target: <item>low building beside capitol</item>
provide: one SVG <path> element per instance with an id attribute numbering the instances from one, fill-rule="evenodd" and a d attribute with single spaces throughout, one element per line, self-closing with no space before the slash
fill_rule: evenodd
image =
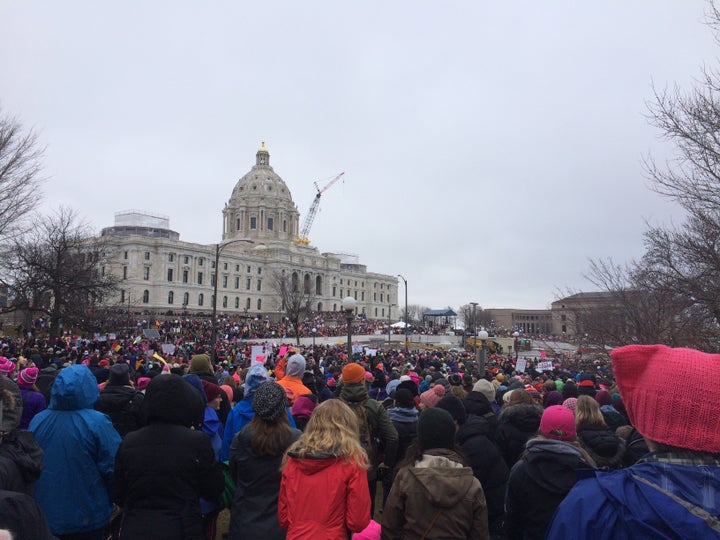
<path id="1" fill-rule="evenodd" d="M 388 309 L 393 310 L 389 317 L 396 319 L 398 314 L 398 277 L 368 271 L 354 256 L 320 252 L 317 247 L 296 240 L 299 233 L 299 213 L 286 184 L 269 164 L 269 153 L 263 145 L 256 155 L 256 165 L 238 181 L 222 211 L 223 229 L 217 274 L 218 314 L 276 318 L 283 315 L 282 303 L 274 282 L 275 274 L 286 274 L 290 282 L 310 292 L 313 311 L 342 311 L 342 298 L 350 295 L 357 300 L 357 313 L 371 319 L 388 319 Z M 114 226 L 103 229 L 101 235 L 107 246 L 104 271 L 113 273 L 120 281 L 116 298 L 107 300 L 108 304 L 138 310 L 165 312 L 211 313 L 213 304 L 216 244 L 207 245 L 181 241 L 179 232 L 171 230 L 168 217 L 137 211 L 116 213 Z"/>

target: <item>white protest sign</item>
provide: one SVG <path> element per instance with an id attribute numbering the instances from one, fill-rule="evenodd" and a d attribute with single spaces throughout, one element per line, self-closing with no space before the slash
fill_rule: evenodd
<path id="1" fill-rule="evenodd" d="M 265 362 L 265 347 L 262 345 L 253 345 L 251 349 L 251 364 L 258 364 L 263 365 Z"/>
<path id="2" fill-rule="evenodd" d="M 516 368 L 515 368 L 517 372 L 525 373 L 527 361 L 525 358 L 521 358 L 523 359 L 518 359 L 516 363 Z"/>

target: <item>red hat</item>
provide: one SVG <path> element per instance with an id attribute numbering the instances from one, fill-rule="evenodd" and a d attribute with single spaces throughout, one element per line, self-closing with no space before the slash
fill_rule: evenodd
<path id="1" fill-rule="evenodd" d="M 576 433 L 575 416 L 571 410 L 560 405 L 553 405 L 544 410 L 540 424 L 540 433 L 544 436 L 548 438 L 564 441 L 575 439 Z"/>
<path id="2" fill-rule="evenodd" d="M 107 359 L 103 359 L 99 361 L 98 366 L 104 368 L 109 366 L 109 360 Z"/>
<path id="3" fill-rule="evenodd" d="M 209 402 L 220 396 L 222 391 L 219 386 L 213 383 L 209 382 L 205 380 L 202 380 L 202 386 L 208 401 Z"/>
<path id="4" fill-rule="evenodd" d="M 720 387 L 716 383 L 703 386 L 702 398 L 698 396 L 696 380 L 720 381 L 720 355 L 703 353 L 692 349 L 675 349 L 662 345 L 631 345 L 612 350 L 613 369 L 618 386 L 632 424 L 644 436 L 651 440 L 673 446 L 698 451 L 714 453 L 720 452 L 720 430 L 716 429 L 720 421 Z M 673 377 L 678 373 L 683 373 L 683 377 Z"/>

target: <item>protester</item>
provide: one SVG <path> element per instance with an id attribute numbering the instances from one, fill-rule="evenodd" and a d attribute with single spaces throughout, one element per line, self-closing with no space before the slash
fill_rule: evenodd
<path id="1" fill-rule="evenodd" d="M 286 414 L 286 392 L 281 386 L 273 382 L 267 382 L 260 385 L 255 392 L 252 402 L 255 415 L 248 425 L 234 437 L 230 452 L 230 470 L 237 487 L 232 503 L 229 536 L 229 540 L 285 540 L 286 532 L 280 525 L 278 519 L 278 499 L 281 479 L 280 466 L 284 454 L 288 447 L 297 440 L 301 432 L 291 427 Z"/>
<path id="2" fill-rule="evenodd" d="M 37 389 L 35 385 L 39 372 L 36 367 L 31 367 L 21 370 L 18 376 L 17 383 L 20 392 L 22 407 L 22 416 L 17 429 L 25 430 L 29 427 L 30 421 L 40 412 L 46 409 L 47 404 L 45 398 Z"/>
<path id="3" fill-rule="evenodd" d="M 262 365 L 256 364 L 251 367 L 247 372 L 245 379 L 244 390 L 244 398 L 236 404 L 229 415 L 225 425 L 220 457 L 222 461 L 227 461 L 229 458 L 231 444 L 234 437 L 241 430 L 251 421 L 255 413 L 252 407 L 252 401 L 255 392 L 260 385 L 270 380 L 269 372 Z M 296 427 L 290 409 L 286 410 L 291 427 Z"/>
<path id="4" fill-rule="evenodd" d="M 287 364 L 285 368 L 285 375 L 277 381 L 288 393 L 290 404 L 293 404 L 297 397 L 304 395 L 312 394 L 312 392 L 308 387 L 304 385 L 302 380 L 306 366 L 306 360 L 301 354 L 297 353 L 290 356 L 287 360 Z"/>
<path id="5" fill-rule="evenodd" d="M 224 489 L 224 478 L 213 452 L 209 437 L 197 429 L 202 425 L 205 406 L 201 397 L 191 385 L 178 375 L 168 374 L 153 378 L 147 389 L 143 406 L 148 425 L 127 435 L 118 450 L 115 471 L 114 499 L 124 510 L 120 539 L 133 540 L 171 538 L 204 538 L 199 498 L 216 499 Z"/>
<path id="6" fill-rule="evenodd" d="M 567 408 L 557 405 L 546 408 L 543 413 L 540 425 L 540 432 L 537 437 L 528 441 L 526 452 L 511 470 L 507 488 L 505 529 L 508 540 L 540 540 L 544 538 L 547 527 L 557 507 L 576 482 L 576 471 L 581 468 L 591 468 L 593 463 L 577 442 L 575 420 L 573 413 Z"/>
<path id="7" fill-rule="evenodd" d="M 451 415 L 445 410 L 435 407 L 423 410 L 419 417 L 417 442 L 412 445 L 396 476 L 383 513 L 381 539 L 386 540 L 399 540 L 405 538 L 446 539 L 450 538 L 489 539 L 486 501 L 481 484 L 473 475 L 472 469 L 466 466 L 456 449 L 455 440 L 455 425 Z"/>
<path id="8" fill-rule="evenodd" d="M 651 452 L 632 466 L 621 470 L 593 474 L 579 481 L 558 509 L 548 530 L 548 539 L 600 539 L 645 538 L 702 539 L 720 538 L 720 528 L 717 517 L 720 513 L 720 431 L 718 427 L 718 412 L 720 408 L 720 385 L 707 383 L 698 392 L 698 381 L 720 381 L 720 355 L 708 354 L 690 349 L 674 349 L 661 345 L 631 345 L 612 350 L 613 372 L 632 425 L 643 435 Z M 683 374 L 673 378 L 669 374 Z"/>
<path id="9" fill-rule="evenodd" d="M 121 439 L 107 416 L 92 408 L 99 394 L 95 378 L 85 365 L 72 365 L 59 372 L 52 386 L 49 408 L 37 414 L 28 426 L 44 453 L 44 469 L 36 484 L 35 497 L 47 519 L 51 531 L 62 540 L 81 538 L 85 540 L 100 540 L 111 513 L 110 490 L 112 485 L 115 456 Z"/>
<path id="10" fill-rule="evenodd" d="M 524 450 L 526 442 L 534 436 L 537 432 L 543 412 L 542 407 L 535 403 L 526 390 L 517 389 L 512 391 L 509 400 L 504 405 L 499 418 L 499 423 L 496 433 L 496 443 L 509 469 L 515 464 Z"/>
<path id="11" fill-rule="evenodd" d="M 398 434 L 398 444 L 397 457 L 396 461 L 400 461 L 404 459 L 407 450 L 417 437 L 417 427 L 419 411 L 415 406 L 412 392 L 406 388 L 402 388 L 393 392 L 395 406 L 388 409 L 387 412 L 390 419 Z M 383 507 L 387 499 L 395 476 L 397 472 L 397 464 L 392 468 L 385 469 L 382 476 L 383 496 Z"/>
<path id="12" fill-rule="evenodd" d="M 288 449 L 283 461 L 278 510 L 280 525 L 288 531 L 287 536 L 288 540 L 347 540 L 349 533 L 364 531 L 370 521 L 370 499 L 366 470 L 369 465 L 368 457 L 359 440 L 359 427 L 356 414 L 341 400 L 327 400 L 316 407 L 303 435 Z"/>
<path id="13" fill-rule="evenodd" d="M 196 374 L 202 380 L 215 384 L 217 384 L 217 379 L 211 364 L 210 357 L 206 354 L 197 354 L 192 356 L 187 374 Z M 218 417 L 224 425 L 231 410 L 231 405 L 230 401 L 225 393 L 221 393 L 221 404 L 217 412 Z"/>
<path id="14" fill-rule="evenodd" d="M 141 427 L 142 423 L 140 412 L 144 395 L 133 387 L 130 381 L 130 372 L 128 363 L 121 362 L 113 365 L 110 369 L 108 382 L 100 392 L 98 400 L 94 406 L 95 410 L 99 411 L 109 416 L 115 428 L 122 437 Z"/>
<path id="15" fill-rule="evenodd" d="M 370 398 L 364 382 L 365 376 L 365 369 L 357 363 L 352 362 L 345 365 L 342 371 L 342 377 L 343 385 L 340 392 L 340 399 L 347 404 L 357 417 L 361 443 L 369 458 L 369 466 L 367 470 L 367 474 L 372 511 L 374 512 L 375 495 L 377 486 L 377 473 L 379 465 L 392 469 L 396 461 L 398 442 L 398 434 L 382 404 Z M 381 462 L 379 456 L 380 445 L 383 450 L 383 457 Z"/>
<path id="16" fill-rule="evenodd" d="M 47 521 L 35 499 L 26 494 L 7 490 L 0 490 L 0 533 L 6 532 L 7 536 L 0 536 L 0 540 L 58 540 L 52 534 L 48 525 Z"/>
<path id="17" fill-rule="evenodd" d="M 452 416 L 457 428 L 456 439 L 463 453 L 464 461 L 471 467 L 473 474 L 480 482 L 483 488 L 488 510 L 488 525 L 491 538 L 503 535 L 503 524 L 505 512 L 504 506 L 505 494 L 509 473 L 507 466 L 497 447 L 490 438 L 491 431 L 490 424 L 484 417 L 473 414 L 468 414 L 462 402 L 450 393 L 440 400 L 437 407 L 447 410 Z"/>
<path id="18" fill-rule="evenodd" d="M 577 434 L 580 445 L 590 456 L 600 470 L 618 469 L 622 467 L 626 444 L 625 440 L 615 434 L 614 430 L 610 429 L 605 422 L 604 417 L 596 400 L 586 395 L 582 395 L 578 398 L 575 413 Z"/>
<path id="19" fill-rule="evenodd" d="M 0 376 L 0 490 L 13 491 L 33 496 L 35 484 L 43 469 L 43 452 L 32 433 L 20 429 L 21 416 L 24 412 L 24 407 L 20 398 L 21 392 L 12 380 Z"/>

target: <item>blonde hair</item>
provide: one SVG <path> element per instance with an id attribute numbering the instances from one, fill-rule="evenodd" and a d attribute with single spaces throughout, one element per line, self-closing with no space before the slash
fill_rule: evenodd
<path id="1" fill-rule="evenodd" d="M 302 458 L 312 454 L 321 453 L 328 453 L 336 457 L 344 457 L 347 462 L 351 462 L 363 469 L 367 469 L 369 465 L 368 457 L 360 441 L 357 415 L 345 403 L 338 399 L 331 399 L 322 403 L 315 408 L 309 420 L 305 430 L 298 440 L 289 447 L 284 457 L 281 468 L 285 467 L 289 453 L 293 453 Z"/>
<path id="2" fill-rule="evenodd" d="M 467 392 L 461 387 L 463 386 L 451 386 L 450 392 L 456 396 L 460 399 L 463 400 L 467 398 Z"/>
<path id="3" fill-rule="evenodd" d="M 593 426 L 606 426 L 606 424 L 599 405 L 595 399 L 587 395 L 578 396 L 575 412 L 576 422 L 576 427 Z"/>

